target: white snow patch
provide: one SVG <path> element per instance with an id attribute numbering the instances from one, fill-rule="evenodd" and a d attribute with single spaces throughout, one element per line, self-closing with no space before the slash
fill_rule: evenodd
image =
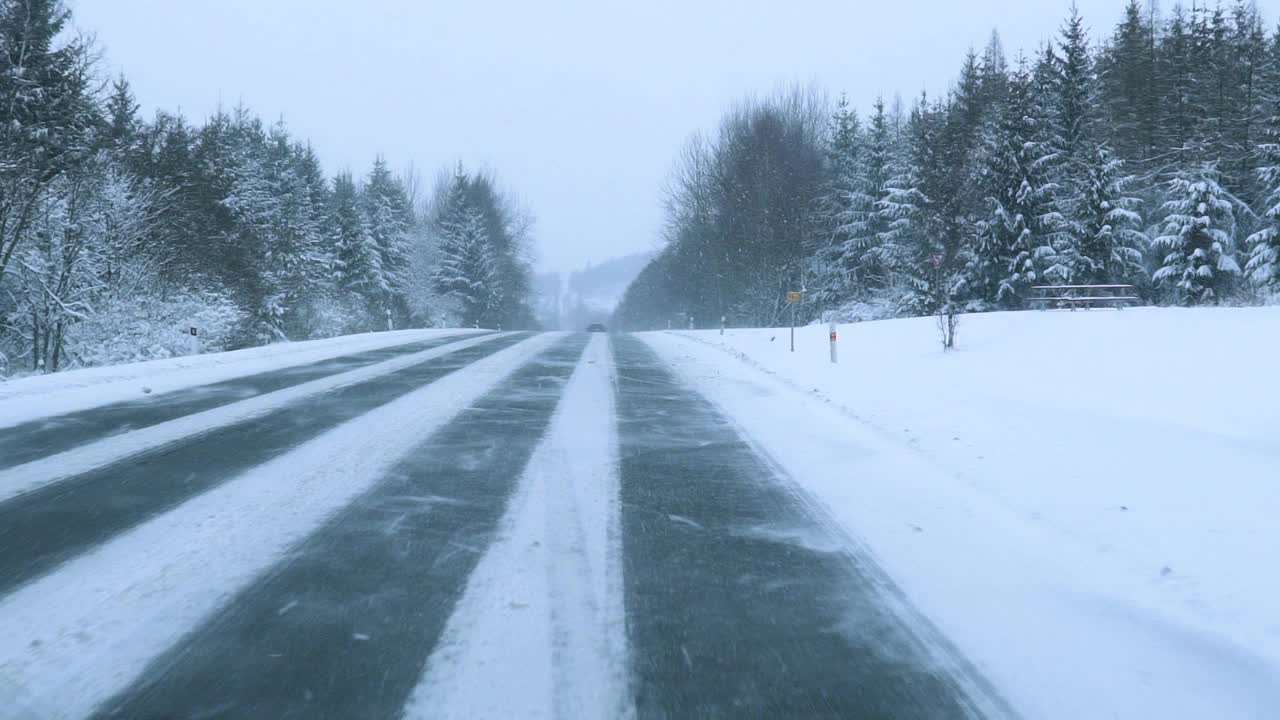
<path id="1" fill-rule="evenodd" d="M 31 376 L 0 383 L 0 428 L 38 419 L 140 398 L 143 394 L 152 396 L 255 374 L 322 361 L 331 358 L 417 342 L 445 336 L 473 334 L 481 331 L 470 329 L 430 329 L 366 333 L 319 340 L 275 344 L 227 352 L 187 356 L 135 363 L 81 369 L 45 375 Z"/>
<path id="2" fill-rule="evenodd" d="M 252 580 L 277 563 L 332 514 L 374 485 L 406 453 L 558 338 L 555 333 L 539 335 L 483 359 L 324 434 L 311 441 L 129 531 L 0 600 L 5 629 L 0 635 L 0 708 L 49 720 L 82 717 L 135 680 L 153 658 L 165 651 Z"/>
<path id="3" fill-rule="evenodd" d="M 962 317 L 958 352 L 942 354 L 931 318 L 841 326 L 841 364 L 829 364 L 826 326 L 797 329 L 797 353 L 789 353 L 784 330 L 732 330 L 643 336 L 689 381 L 732 416 L 746 433 L 870 549 L 911 598 L 1028 717 L 1273 717 L 1280 700 L 1280 579 L 1269 556 L 1280 543 L 1278 468 L 1280 464 L 1280 385 L 1264 382 L 1280 352 L 1280 309 L 1147 309 L 1118 312 L 1004 313 Z"/>
<path id="4" fill-rule="evenodd" d="M 407 708 L 406 718 L 614 718 L 632 716 L 627 689 L 625 624 L 621 571 L 619 484 L 613 392 L 613 365 L 606 337 L 594 335 L 559 404 L 547 435 L 536 449 L 500 526 L 500 536 L 480 561 Z"/>
<path id="5" fill-rule="evenodd" d="M 254 419 L 304 399 L 404 369 L 453 352 L 494 340 L 504 334 L 489 334 L 394 358 L 372 365 L 318 379 L 160 423 L 121 435 L 108 437 L 8 469 L 0 472 L 0 502 L 140 453 L 180 441 L 192 436 Z"/>

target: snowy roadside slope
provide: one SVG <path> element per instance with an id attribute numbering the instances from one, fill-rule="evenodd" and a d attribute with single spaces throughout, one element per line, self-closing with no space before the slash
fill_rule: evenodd
<path id="1" fill-rule="evenodd" d="M 1272 510 L 1280 500 L 1274 479 L 1280 460 L 1274 432 L 1280 425 L 1280 387 L 1257 382 L 1280 349 L 1280 310 L 1153 310 L 1109 312 L 995 314 L 963 318 L 959 352 L 942 355 L 930 320 L 888 321 L 841 328 L 841 365 L 828 364 L 825 326 L 799 329 L 796 355 L 787 352 L 786 329 L 647 335 L 646 339 L 714 401 L 877 555 L 918 604 L 1032 717 L 1085 717 L 1106 709 L 1121 717 L 1267 717 L 1280 700 L 1280 579 L 1270 569 L 1269 550 L 1280 545 Z"/>
<path id="2" fill-rule="evenodd" d="M 453 335 L 461 336 L 482 332 L 471 329 L 429 329 L 368 333 L 318 340 L 276 344 L 221 353 L 210 353 L 119 365 L 88 368 L 47 375 L 32 376 L 0 383 L 0 428 L 32 420 L 139 398 L 146 386 L 156 395 L 259 373 L 322 361 L 331 358 Z"/>

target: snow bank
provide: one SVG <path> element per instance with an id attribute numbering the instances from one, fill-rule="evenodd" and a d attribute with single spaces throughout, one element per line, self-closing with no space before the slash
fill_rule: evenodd
<path id="1" fill-rule="evenodd" d="M 150 388 L 153 395 L 279 369 L 322 361 L 330 358 L 421 341 L 437 337 L 481 332 L 467 329 L 433 329 L 367 333 L 320 340 L 276 344 L 228 352 L 194 355 L 121 365 L 88 368 L 46 375 L 31 376 L 0 383 L 0 429 L 27 421 L 143 397 L 143 386 Z"/>
<path id="2" fill-rule="evenodd" d="M 1031 717 L 1234 717 L 1269 717 L 1280 703 L 1280 579 L 1269 557 L 1280 541 L 1273 510 L 1280 505 L 1280 386 L 1268 381 L 1280 352 L 1280 309 L 1147 309 L 1106 312 L 1000 313 L 962 318 L 958 352 L 942 354 L 931 318 L 841 326 L 841 365 L 829 364 L 826 326 L 798 329 L 796 354 L 788 352 L 787 329 L 645 335 L 687 378 L 739 421 L 746 432 L 872 550 L 914 599 Z"/>

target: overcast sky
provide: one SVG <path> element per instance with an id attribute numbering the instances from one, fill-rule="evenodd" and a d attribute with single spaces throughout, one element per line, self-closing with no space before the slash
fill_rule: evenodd
<path id="1" fill-rule="evenodd" d="M 569 269 L 654 246 L 661 220 L 660 187 L 681 144 L 695 130 L 715 128 L 722 109 L 747 93 L 766 93 L 784 82 L 813 82 L 865 109 L 877 94 L 943 93 L 950 84 L 968 46 L 983 47 L 992 29 L 998 30 L 1011 59 L 1020 47 L 1030 52 L 1055 32 L 1070 3 L 1035 0 L 774 0 L 642 0 L 623 4 L 601 0 L 361 0 L 69 0 L 79 26 L 96 34 L 109 68 L 126 72 L 148 116 L 155 108 L 178 109 L 197 122 L 218 106 L 243 102 L 269 121 L 283 117 L 296 135 L 311 139 L 331 173 L 346 168 L 362 174 L 379 152 L 399 169 L 411 161 L 429 177 L 453 161 L 493 168 L 535 213 L 539 268 Z M 1095 38 L 1112 33 L 1126 0 L 1076 0 Z"/>

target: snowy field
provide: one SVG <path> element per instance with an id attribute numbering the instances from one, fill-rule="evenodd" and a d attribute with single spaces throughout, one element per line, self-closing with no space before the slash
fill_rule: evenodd
<path id="1" fill-rule="evenodd" d="M 1142 309 L 1113 312 L 999 313 L 962 318 L 957 352 L 942 354 L 932 318 L 879 322 L 840 327 L 840 365 L 829 363 L 826 326 L 797 329 L 797 352 L 788 352 L 788 329 L 655 333 L 643 335 L 682 375 L 735 419 L 754 442 L 874 553 L 917 605 L 1030 717 L 1096 717 L 1100 706 L 1116 717 L 1270 717 L 1280 705 L 1280 579 L 1272 557 L 1280 542 L 1280 432 L 1280 386 L 1271 380 L 1280 351 L 1280 308 L 1261 309 Z"/>

